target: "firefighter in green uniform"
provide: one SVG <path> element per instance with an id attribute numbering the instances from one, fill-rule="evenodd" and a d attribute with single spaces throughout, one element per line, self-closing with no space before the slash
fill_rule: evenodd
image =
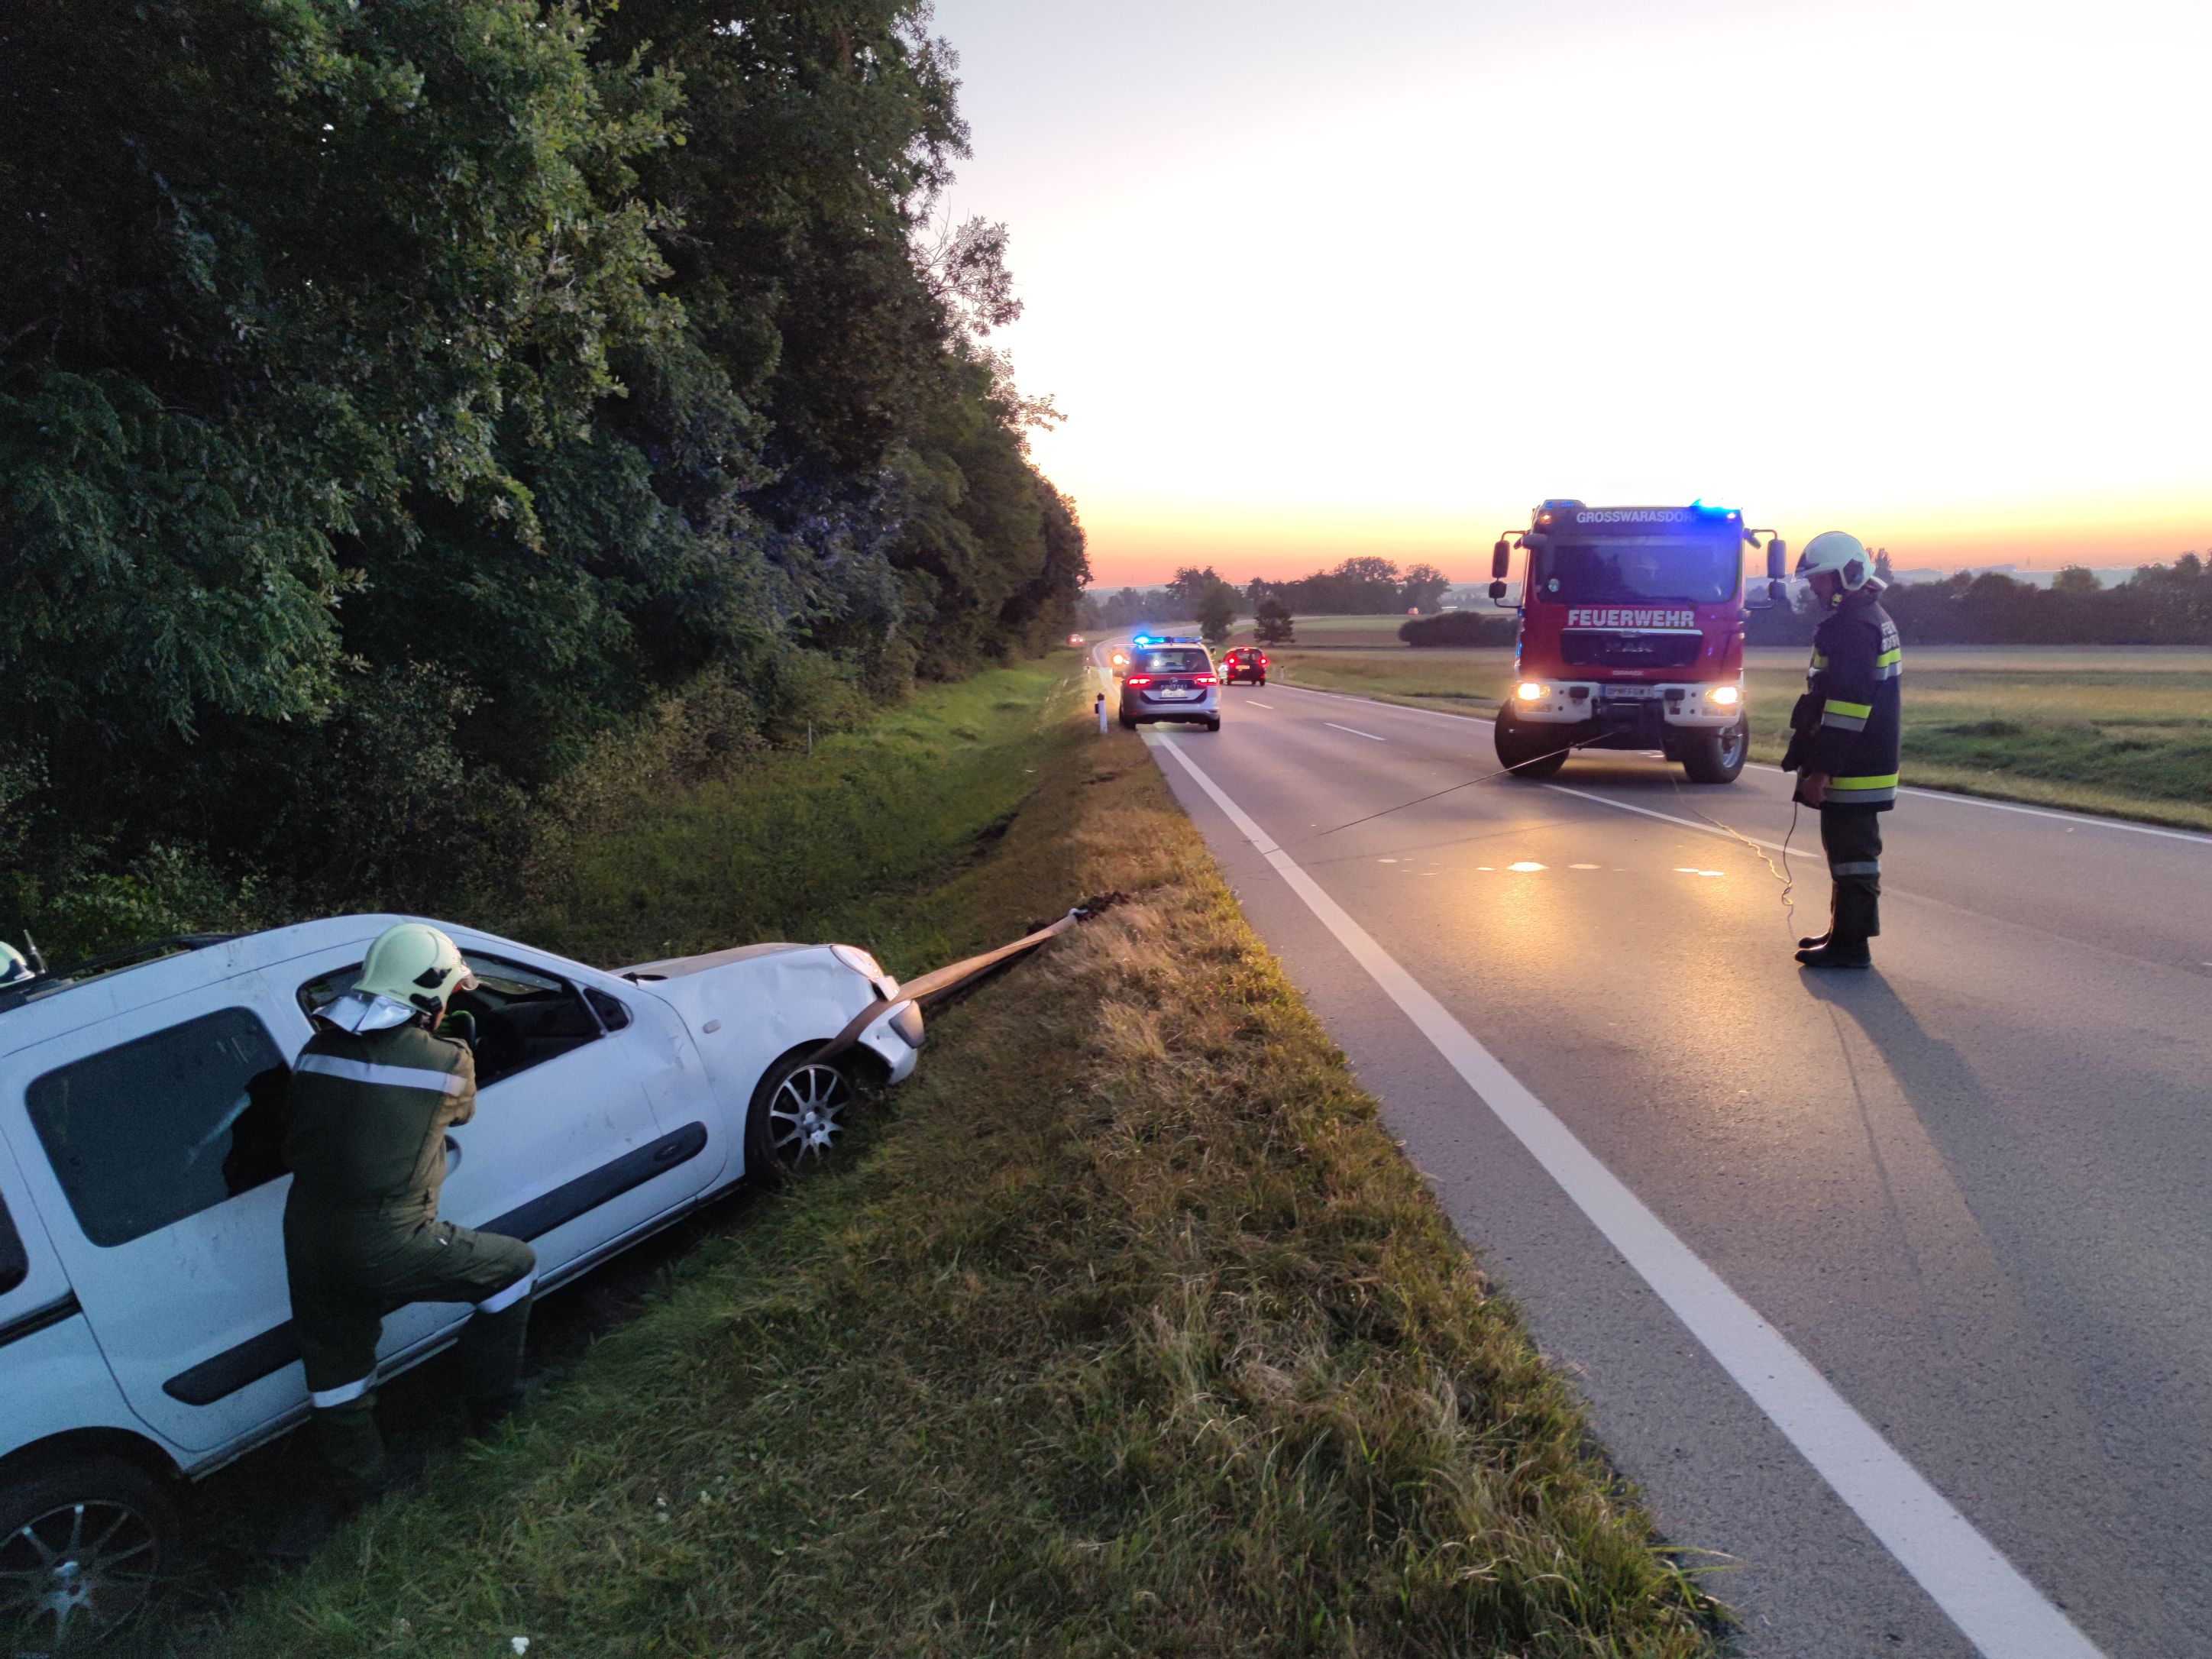
<path id="1" fill-rule="evenodd" d="M 456 945 L 437 928 L 412 921 L 391 927 L 372 944 L 356 985 L 316 1013 L 314 1032 L 294 1066 L 285 1153 L 294 1176 L 283 1224 L 293 1313 L 322 1451 L 341 1478 L 340 1498 L 359 1501 L 385 1484 L 384 1449 L 373 1413 L 376 1346 L 386 1314 L 413 1301 L 468 1302 L 476 1309 L 459 1344 L 472 1429 L 481 1435 L 515 1407 L 536 1265 L 531 1247 L 518 1239 L 470 1231 L 436 1218 L 446 1164 L 446 1130 L 470 1121 L 475 1104 L 474 1059 L 465 1043 L 437 1034 L 451 995 L 477 984 Z"/>
<path id="2" fill-rule="evenodd" d="M 1898 629 L 1877 600 L 1883 586 L 1863 545 L 1851 535 L 1829 531 L 1814 538 L 1802 550 L 1796 572 L 1806 578 L 1824 615 L 1814 636 L 1807 691 L 1792 713 L 1792 738 L 1782 764 L 1799 775 L 1796 799 L 1821 812 L 1821 839 L 1832 876 L 1831 926 L 1828 933 L 1801 940 L 1796 960 L 1815 969 L 1865 969 L 1871 965 L 1869 940 L 1879 933 L 1881 814 L 1893 806 L 1899 781 L 1901 653 Z"/>

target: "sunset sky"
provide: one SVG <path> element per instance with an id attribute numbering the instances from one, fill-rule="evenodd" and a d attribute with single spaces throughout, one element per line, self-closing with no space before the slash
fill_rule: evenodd
<path id="1" fill-rule="evenodd" d="M 1833 526 L 1889 547 L 1898 564 L 2124 562 L 2212 544 L 2212 234 L 2204 184 L 2212 155 L 2212 3 L 2114 0 L 2073 4 L 1685 0 L 1120 0 L 1096 5 L 939 0 L 935 27 L 956 46 L 975 145 L 948 209 L 1007 222 L 1024 319 L 1003 333 L 1027 392 L 1050 392 L 1070 418 L 1035 443 L 1040 464 L 1079 503 L 1100 584 L 1159 581 L 1178 563 L 1215 563 L 1229 579 L 1291 576 L 1355 552 L 1433 561 L 1458 580 L 1486 574 L 1489 543 L 1540 498 L 1731 504 L 1796 541 Z"/>

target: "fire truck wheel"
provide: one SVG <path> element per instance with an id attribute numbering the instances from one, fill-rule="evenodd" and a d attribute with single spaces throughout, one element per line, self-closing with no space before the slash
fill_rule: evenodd
<path id="1" fill-rule="evenodd" d="M 1741 775 L 1747 756 L 1749 732 L 1747 715 L 1730 726 L 1716 731 L 1683 731 L 1678 738 L 1679 753 L 1690 781 L 1700 783 L 1731 783 Z"/>
<path id="2" fill-rule="evenodd" d="M 1510 706 L 1502 709 L 1494 724 L 1494 742 L 1498 760 L 1518 778 L 1541 778 L 1555 775 L 1565 764 L 1569 733 L 1565 728 L 1523 724 L 1516 720 Z"/>

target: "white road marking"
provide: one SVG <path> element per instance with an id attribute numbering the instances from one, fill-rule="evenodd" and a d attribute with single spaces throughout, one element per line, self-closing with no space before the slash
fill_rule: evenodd
<path id="1" fill-rule="evenodd" d="M 1213 781 L 1170 737 L 1152 739 L 1175 758 L 1691 1332 L 1978 1650 L 1993 1659 L 2100 1659 L 2098 1649 L 1837 1392 L 1824 1376 L 1697 1255 Z"/>
<path id="2" fill-rule="evenodd" d="M 2002 802 L 1972 795 L 1909 787 L 1901 787 L 1899 793 L 2052 819 L 2074 826 L 2086 825 L 2173 839 L 2212 849 L 2212 836 L 2154 826 Z"/>
<path id="3" fill-rule="evenodd" d="M 1389 741 L 1388 739 L 1353 728 L 1331 721 L 1323 721 L 1323 725 L 1379 743 Z"/>
<path id="4" fill-rule="evenodd" d="M 1999 801 L 1981 796 L 1903 785 L 1899 793 L 2051 819 L 2075 828 L 2082 825 L 2153 836 L 2212 848 L 2212 836 L 2095 816 Z M 1492 718 L 1472 714 L 1462 714 L 1406 704 L 1389 702 L 1347 692 L 1322 692 L 1308 688 L 1285 686 L 1288 690 L 1316 696 L 1363 702 L 1398 714 L 1407 714 L 1457 721 L 1495 725 Z M 1756 769 L 1782 773 L 1782 769 L 1770 763 L 1752 763 Z"/>
<path id="5" fill-rule="evenodd" d="M 1722 830 L 1714 825 L 1639 806 L 1560 784 L 1545 782 L 1540 787 L 1621 811 L 1650 817 L 1725 839 L 1736 840 L 1738 834 Z M 1743 834 L 1741 839 L 1778 854 L 1784 851 L 1784 845 Z"/>
<path id="6" fill-rule="evenodd" d="M 1248 698 L 1244 700 L 1248 702 L 1249 706 L 1273 710 L 1275 706 L 1271 704 Z"/>

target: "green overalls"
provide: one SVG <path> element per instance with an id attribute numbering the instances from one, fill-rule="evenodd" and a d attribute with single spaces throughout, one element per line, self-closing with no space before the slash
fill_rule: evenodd
<path id="1" fill-rule="evenodd" d="M 383 1450 L 373 1413 L 376 1348 L 385 1316 L 410 1302 L 470 1302 L 476 1309 L 460 1342 L 465 1389 L 473 1404 L 511 1401 L 517 1389 L 537 1261 L 529 1245 L 514 1238 L 463 1229 L 435 1218 L 446 1167 L 445 1130 L 470 1121 L 475 1104 L 474 1060 L 465 1045 L 434 1036 L 417 1023 L 356 1036 L 320 1023 L 293 1068 L 285 1155 L 294 1176 L 283 1225 L 294 1320 L 325 1455 L 343 1474 L 372 1486 L 383 1478 Z"/>

